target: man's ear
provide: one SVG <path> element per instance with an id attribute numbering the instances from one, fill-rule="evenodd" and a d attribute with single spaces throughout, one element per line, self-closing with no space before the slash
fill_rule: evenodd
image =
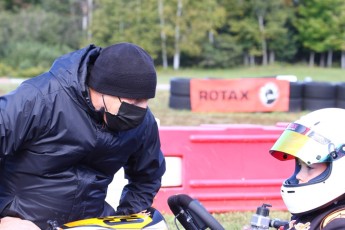
<path id="1" fill-rule="evenodd" d="M 102 98 L 102 94 L 93 89 L 94 88 L 88 87 L 89 91 L 90 103 L 96 110 L 100 110 L 103 106 Z"/>

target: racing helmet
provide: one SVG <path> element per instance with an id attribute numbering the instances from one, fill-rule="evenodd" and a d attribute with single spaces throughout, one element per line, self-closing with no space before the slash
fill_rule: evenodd
<path id="1" fill-rule="evenodd" d="M 274 157 L 282 161 L 295 159 L 296 163 L 294 174 L 289 178 L 284 181 L 281 187 L 281 196 L 286 206 L 290 213 L 295 214 L 306 213 L 328 205 L 337 200 L 345 193 L 345 180 L 344 176 L 345 172 L 345 144 L 345 109 L 335 108 L 327 108 L 311 112 L 303 116 L 295 122 L 289 124 L 281 135 L 269 151 Z M 327 163 L 327 169 L 320 175 L 310 180 L 306 183 L 299 184 L 296 175 L 300 169 L 297 158 L 301 160 L 308 165 L 316 163 Z"/>

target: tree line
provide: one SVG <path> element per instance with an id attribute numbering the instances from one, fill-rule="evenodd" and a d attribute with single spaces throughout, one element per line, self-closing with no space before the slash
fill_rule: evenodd
<path id="1" fill-rule="evenodd" d="M 39 68 L 47 68 L 56 57 L 92 43 L 100 46 L 104 46 L 123 41 L 135 43 L 145 48 L 153 57 L 157 66 L 176 69 L 183 67 L 228 68 L 239 66 L 271 65 L 277 63 L 306 63 L 310 66 L 333 67 L 345 68 L 345 1 L 341 0 L 129 0 L 1 0 L 0 5 L 0 73 L 15 69 L 24 70 L 27 75 L 35 72 Z"/>

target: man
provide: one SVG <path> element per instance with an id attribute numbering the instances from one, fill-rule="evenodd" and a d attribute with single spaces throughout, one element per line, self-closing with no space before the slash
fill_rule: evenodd
<path id="1" fill-rule="evenodd" d="M 165 171 L 165 160 L 161 151 L 157 124 L 154 117 L 148 107 L 148 99 L 154 98 L 157 79 L 153 61 L 149 54 L 140 47 L 130 43 L 120 43 L 104 48 L 92 45 L 58 58 L 48 72 L 24 82 L 14 91 L 0 98 L 0 217 L 16 217 L 20 219 L 10 219 L 15 225 L 15 220 L 29 220 L 42 229 L 46 228 L 48 220 L 56 221 L 60 224 L 80 219 L 118 214 L 129 214 L 141 212 L 151 206 L 154 198 L 161 185 L 161 178 Z M 124 188 L 116 212 L 105 200 L 107 189 L 115 173 L 123 166 L 128 183 Z"/>

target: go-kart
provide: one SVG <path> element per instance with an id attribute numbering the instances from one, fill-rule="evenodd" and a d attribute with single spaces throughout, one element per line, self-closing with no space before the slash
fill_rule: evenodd
<path id="1" fill-rule="evenodd" d="M 118 229 L 132 229 L 155 230 L 168 230 L 168 227 L 164 218 L 161 213 L 157 210 L 153 208 L 150 208 L 144 212 L 137 214 L 128 215 L 110 216 L 94 218 L 85 219 L 71 222 L 60 225 L 54 221 L 48 221 L 49 230 L 101 230 Z"/>
<path id="2" fill-rule="evenodd" d="M 165 230 L 168 230 L 168 226 L 162 214 L 158 210 L 151 208 L 145 212 L 137 214 L 122 216 L 110 216 L 95 218 L 85 219 L 67 223 L 60 225 L 53 221 L 48 221 L 49 230 L 98 230 L 121 229 Z M 183 194 L 169 196 L 168 204 L 175 217 L 186 230 L 204 230 L 208 229 L 215 230 L 224 230 L 224 228 L 206 209 L 198 200 L 194 199 L 187 195 Z M 270 205 L 264 204 L 258 207 L 256 212 L 252 217 L 250 224 L 252 230 L 263 230 L 271 228 L 279 229 L 282 226 L 288 224 L 288 222 L 269 218 L 269 209 Z M 177 223 L 175 222 L 177 229 L 179 229 Z"/>

